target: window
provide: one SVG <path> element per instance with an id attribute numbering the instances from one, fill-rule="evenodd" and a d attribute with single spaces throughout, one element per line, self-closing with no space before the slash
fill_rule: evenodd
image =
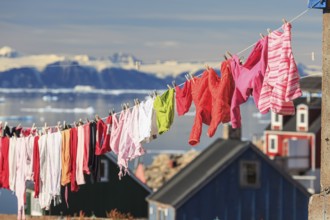
<path id="1" fill-rule="evenodd" d="M 108 176 L 108 161 L 104 159 L 101 159 L 100 168 L 100 181 L 103 182 L 107 182 L 109 181 Z"/>
<path id="2" fill-rule="evenodd" d="M 308 131 L 308 106 L 304 104 L 301 104 L 297 106 L 297 119 L 296 126 L 297 131 Z"/>
<path id="3" fill-rule="evenodd" d="M 259 161 L 250 161 L 242 160 L 244 161 L 240 161 L 240 185 L 244 187 L 259 187 L 260 183 L 260 166 Z"/>
<path id="4" fill-rule="evenodd" d="M 168 215 L 168 209 L 164 208 L 158 208 L 157 216 L 157 220 L 166 220 Z"/>
<path id="5" fill-rule="evenodd" d="M 269 135 L 268 138 L 268 152 L 271 153 L 278 153 L 278 143 L 277 139 L 278 139 L 276 135 Z"/>
<path id="6" fill-rule="evenodd" d="M 305 114 L 300 114 L 300 123 L 305 123 Z"/>
<path id="7" fill-rule="evenodd" d="M 273 112 L 271 112 L 271 129 L 274 130 L 282 130 L 283 118 L 283 116 L 275 113 Z"/>

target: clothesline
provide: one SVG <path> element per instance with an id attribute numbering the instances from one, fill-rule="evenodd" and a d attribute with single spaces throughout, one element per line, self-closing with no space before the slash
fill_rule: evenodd
<path id="1" fill-rule="evenodd" d="M 289 19 L 289 23 L 291 23 L 296 20 L 303 16 L 305 14 L 311 9 L 309 8 L 300 13 L 296 16 L 290 20 Z M 247 50 L 256 45 L 256 42 L 254 43 L 242 50 L 235 54 L 239 55 L 243 53 Z M 312 74 L 314 75 L 310 75 L 302 77 L 300 79 L 312 76 L 318 74 Z M 115 115 L 120 114 L 123 110 L 115 113 L 113 114 Z M 56 125 L 54 126 L 47 126 L 50 128 L 54 128 L 58 126 Z M 100 118 L 103 120 L 104 120 L 108 117 L 106 116 L 104 117 Z M 196 77 L 200 77 L 202 74 L 203 73 L 196 75 Z M 130 106 L 132 107 L 128 107 L 127 109 L 131 109 L 135 106 Z M 182 86 L 185 82 L 182 83 L 177 86 Z M 276 29 L 276 31 L 281 29 L 281 27 L 280 27 Z M 72 124 L 67 124 L 70 125 L 74 125 L 74 123 L 70 123 Z M 285 22 L 287 21 L 283 19 L 283 22 Z M 36 127 L 40 129 L 43 127 Z M 75 66 L 73 65 L 67 65 L 70 66 Z M 315 3 L 314 7 L 317 3 Z M 78 64 L 74 64 L 77 65 L 78 67 Z"/>

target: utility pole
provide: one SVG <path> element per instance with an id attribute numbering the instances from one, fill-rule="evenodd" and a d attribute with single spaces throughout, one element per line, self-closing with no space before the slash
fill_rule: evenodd
<path id="1" fill-rule="evenodd" d="M 321 133 L 321 165 L 320 178 L 321 190 L 320 194 L 316 194 L 311 197 L 309 203 L 309 220 L 330 220 L 330 0 L 326 0 L 327 2 L 327 8 L 323 9 L 323 29 L 322 52 L 322 98 Z"/>

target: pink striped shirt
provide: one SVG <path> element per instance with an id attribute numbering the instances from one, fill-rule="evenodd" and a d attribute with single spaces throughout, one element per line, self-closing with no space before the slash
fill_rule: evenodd
<path id="1" fill-rule="evenodd" d="M 283 32 L 278 31 L 274 31 L 269 35 L 268 42 L 268 63 L 262 87 L 260 97 L 258 104 L 259 111 L 262 113 L 267 113 L 270 109 L 277 114 L 287 115 L 291 115 L 295 114 L 295 108 L 292 100 L 296 99 L 302 95 L 300 88 L 298 70 L 292 53 L 291 42 L 291 23 L 287 23 L 282 26 Z"/>

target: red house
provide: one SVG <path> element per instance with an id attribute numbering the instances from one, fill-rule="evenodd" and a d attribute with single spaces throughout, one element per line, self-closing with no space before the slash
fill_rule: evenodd
<path id="1" fill-rule="evenodd" d="M 271 115 L 271 122 L 264 132 L 264 144 L 263 151 L 272 159 L 279 163 L 290 173 L 294 175 L 302 175 L 308 171 L 314 171 L 320 167 L 320 155 L 321 121 L 321 98 L 300 98 L 295 101 L 296 110 L 296 114 L 292 116 L 286 116 L 278 115 L 272 112 Z"/>

